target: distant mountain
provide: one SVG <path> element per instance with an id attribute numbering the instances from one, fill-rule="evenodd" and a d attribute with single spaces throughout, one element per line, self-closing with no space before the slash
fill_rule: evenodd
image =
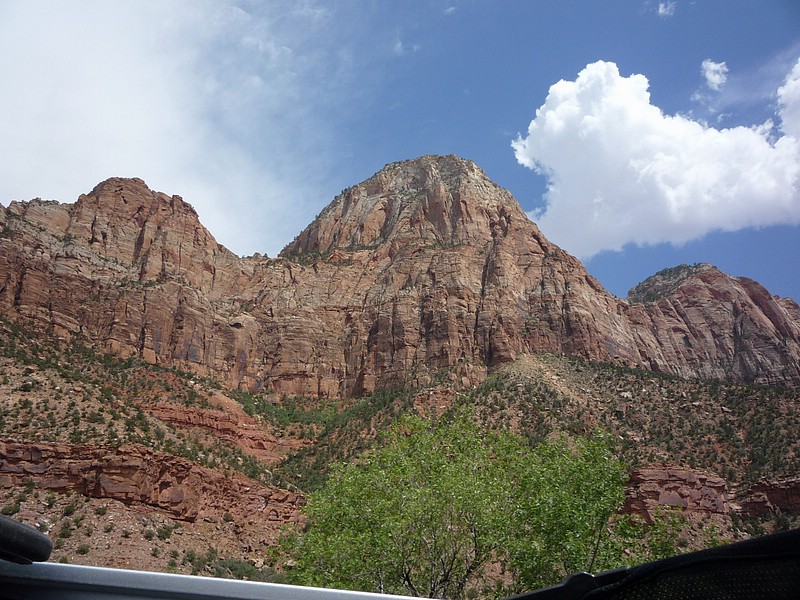
<path id="1" fill-rule="evenodd" d="M 800 308 L 794 301 L 774 297 L 753 280 L 731 277 L 710 266 L 683 267 L 654 277 L 633 289 L 628 301 L 614 297 L 589 275 L 579 261 L 548 241 L 507 191 L 494 184 L 476 164 L 453 156 L 429 156 L 388 165 L 368 180 L 344 191 L 274 259 L 261 256 L 239 258 L 215 241 L 190 205 L 178 197 L 152 191 L 140 179 L 109 179 L 71 205 L 35 200 L 0 207 L 0 314 L 12 319 L 25 318 L 62 337 L 84 336 L 109 352 L 216 377 L 233 387 L 315 397 L 350 397 L 381 388 L 425 384 L 444 370 L 466 383 L 480 382 L 490 369 L 536 351 L 565 354 L 689 377 L 797 386 L 800 382 Z"/>

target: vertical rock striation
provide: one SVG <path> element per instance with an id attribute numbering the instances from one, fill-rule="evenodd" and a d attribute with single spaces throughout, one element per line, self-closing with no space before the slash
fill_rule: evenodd
<path id="1" fill-rule="evenodd" d="M 543 351 L 568 354 L 682 375 L 788 385 L 800 384 L 800 307 L 792 300 L 775 298 L 754 281 L 733 278 L 709 266 L 689 267 L 644 283 L 628 302 L 612 296 L 571 256 L 548 241 L 507 191 L 494 184 L 474 163 L 452 156 L 428 156 L 389 165 L 366 181 L 343 192 L 274 259 L 259 256 L 239 258 L 217 243 L 183 199 L 152 191 L 140 179 L 109 179 L 71 205 L 36 200 L 0 208 L 0 313 L 13 318 L 26 317 L 65 336 L 82 335 L 111 351 L 218 377 L 233 386 L 320 397 L 350 396 L 382 387 L 423 383 L 443 368 L 471 381 L 481 380 L 487 370 L 523 354 Z"/>

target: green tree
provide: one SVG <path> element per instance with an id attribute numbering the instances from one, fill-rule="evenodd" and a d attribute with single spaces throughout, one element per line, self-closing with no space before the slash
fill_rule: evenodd
<path id="1" fill-rule="evenodd" d="M 510 432 L 484 432 L 468 415 L 460 414 L 450 421 L 431 422 L 408 417 L 390 432 L 385 446 L 362 456 L 358 462 L 335 467 L 326 485 L 310 495 L 306 511 L 308 525 L 305 532 L 290 534 L 283 539 L 295 565 L 286 573 L 290 583 L 439 598 L 457 599 L 486 591 L 485 570 L 490 563 L 503 569 L 505 584 L 495 586 L 496 593 L 503 594 L 555 583 L 571 572 L 611 566 L 621 556 L 620 543 L 609 543 L 609 519 L 623 502 L 624 469 L 602 438 L 570 440 L 558 437 L 532 449 Z"/>
<path id="2" fill-rule="evenodd" d="M 416 418 L 406 420 L 392 432 L 387 445 L 378 451 L 366 454 L 357 464 L 336 466 L 325 486 L 310 496 L 306 511 L 309 525 L 305 533 L 293 540 L 292 549 L 297 565 L 287 574 L 292 583 L 431 597 L 461 598 L 469 582 L 477 577 L 499 547 L 499 507 L 510 495 L 510 482 L 497 474 L 503 470 L 494 467 L 506 457 L 493 455 L 492 449 L 501 446 L 502 435 L 484 433 L 464 417 L 458 417 L 453 423 L 433 425 Z"/>
<path id="3" fill-rule="evenodd" d="M 513 476 L 517 484 L 512 513 L 512 524 L 504 547 L 515 583 L 511 591 L 523 591 L 557 583 L 570 573 L 582 571 L 596 571 L 620 566 L 622 557 L 618 536 L 612 536 L 609 526 L 611 518 L 624 502 L 624 487 L 627 477 L 624 465 L 616 459 L 606 439 L 598 434 L 591 438 L 554 438 L 537 446 L 515 463 Z"/>

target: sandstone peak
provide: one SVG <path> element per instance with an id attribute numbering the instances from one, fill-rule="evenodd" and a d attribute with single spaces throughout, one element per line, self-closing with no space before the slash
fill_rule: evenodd
<path id="1" fill-rule="evenodd" d="M 627 300 L 632 303 L 643 303 L 653 302 L 670 295 L 685 281 L 696 274 L 708 271 L 719 271 L 715 266 L 705 263 L 697 263 L 693 265 L 683 264 L 661 270 L 638 284 L 628 291 Z"/>
<path id="2" fill-rule="evenodd" d="M 150 195 L 156 196 L 158 192 L 152 191 L 143 179 L 136 177 L 110 177 L 105 180 L 98 183 L 91 191 L 89 195 L 97 196 L 105 192 L 116 193 L 121 193 L 128 191 L 135 194 Z"/>
<path id="3" fill-rule="evenodd" d="M 420 385 L 445 369 L 465 385 L 479 381 L 487 370 L 526 354 L 541 352 L 570 354 L 686 376 L 800 385 L 800 307 L 787 299 L 776 299 L 754 281 L 729 276 L 708 265 L 682 266 L 645 281 L 627 302 L 612 296 L 588 274 L 579 261 L 545 239 L 508 191 L 493 183 L 475 163 L 452 156 L 429 156 L 388 165 L 369 179 L 344 191 L 283 251 L 281 260 L 241 259 L 218 244 L 198 220 L 195 211 L 179 197 L 153 191 L 140 179 L 108 179 L 73 205 L 40 202 L 14 203 L 0 217 L 0 313 L 11 318 L 26 317 L 63 336 L 79 331 L 107 350 L 218 377 L 232 386 L 302 396 L 337 397 L 357 395 L 380 388 Z"/>
<path id="4" fill-rule="evenodd" d="M 390 163 L 366 181 L 345 190 L 330 203 L 312 223 L 283 250 L 282 255 L 310 252 L 326 253 L 336 248 L 349 250 L 376 246 L 389 242 L 408 244 L 437 244 L 450 245 L 489 240 L 494 228 L 513 218 L 528 220 L 519 205 L 510 193 L 492 182 L 474 162 L 452 155 L 444 156 L 428 155 L 416 159 Z"/>
<path id="5" fill-rule="evenodd" d="M 140 225 L 150 218 L 155 218 L 160 221 L 176 216 L 190 219 L 199 223 L 199 218 L 195 209 L 180 196 L 154 191 L 140 178 L 128 178 L 114 177 L 105 180 L 96 185 L 90 193 L 81 195 L 75 205 L 75 212 L 86 210 L 104 214 L 111 221 L 123 222 L 132 220 Z"/>

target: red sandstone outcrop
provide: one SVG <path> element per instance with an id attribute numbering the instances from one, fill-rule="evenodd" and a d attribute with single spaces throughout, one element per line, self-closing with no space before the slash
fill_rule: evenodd
<path id="1" fill-rule="evenodd" d="M 157 509 L 175 519 L 190 521 L 206 518 L 220 519 L 225 513 L 277 523 L 298 522 L 305 499 L 301 495 L 258 483 L 238 474 L 227 476 L 184 459 L 135 445 L 125 445 L 117 448 L 66 444 L 5 441 L 0 441 L 0 488 L 22 488 L 29 480 L 38 488 L 62 493 L 72 491 L 91 497 L 114 499 L 127 504 L 142 505 Z M 689 515 L 713 514 L 727 516 L 735 513 L 751 518 L 782 512 L 793 513 L 800 511 L 800 478 L 790 478 L 774 481 L 762 481 L 737 493 L 731 492 L 726 481 L 718 476 L 686 468 L 668 465 L 635 470 L 626 486 L 625 512 L 639 514 L 649 519 L 659 507 L 674 507 Z"/>
<path id="2" fill-rule="evenodd" d="M 457 157 L 427 157 L 388 165 L 372 178 L 343 192 L 276 258 L 238 258 L 216 242 L 182 198 L 153 192 L 139 179 L 109 179 L 72 205 L 35 201 L 0 207 L 0 313 L 14 318 L 26 317 L 63 335 L 83 334 L 107 350 L 216 377 L 231 385 L 303 396 L 344 397 L 383 387 L 427 382 L 434 372 L 445 367 L 466 381 L 478 381 L 489 368 L 531 352 L 565 353 L 693 377 L 723 378 L 764 383 L 800 384 L 800 308 L 791 300 L 774 298 L 753 281 L 732 278 L 712 268 L 697 270 L 677 283 L 667 296 L 648 303 L 629 303 L 608 294 L 577 260 L 546 240 L 509 193 L 493 184 L 475 164 Z"/>
<path id="3" fill-rule="evenodd" d="M 650 520 L 653 515 L 653 511 L 659 507 L 676 507 L 689 514 L 707 513 L 727 515 L 731 512 L 730 497 L 726 481 L 718 476 L 689 469 L 671 466 L 638 469 L 633 472 L 626 487 L 625 512 L 639 514 Z"/>
<path id="4" fill-rule="evenodd" d="M 646 344 L 639 344 L 642 358 L 652 369 L 672 372 L 684 377 L 743 380 L 756 383 L 799 385 L 800 377 L 800 308 L 793 300 L 773 297 L 765 288 L 751 279 L 730 277 L 712 266 L 701 264 L 694 267 L 683 266 L 685 271 L 669 294 L 650 303 L 629 305 L 626 310 L 636 338 L 647 329 L 652 336 Z M 658 342 L 657 355 L 651 354 L 654 340 Z"/>
<path id="5" fill-rule="evenodd" d="M 800 477 L 792 477 L 773 481 L 763 480 L 737 493 L 737 503 L 740 507 L 739 512 L 745 517 L 757 517 L 770 514 L 783 513 L 800 513 Z"/>
<path id="6" fill-rule="evenodd" d="M 246 416 L 237 414 L 233 411 L 228 411 L 199 408 L 195 406 L 189 407 L 180 404 L 168 402 L 154 402 L 140 405 L 144 411 L 161 421 L 169 423 L 180 429 L 198 429 L 211 434 L 220 439 L 227 441 L 267 464 L 274 464 L 303 445 L 299 440 L 277 437 L 267 431 L 265 426 Z"/>
<path id="7" fill-rule="evenodd" d="M 633 472 L 626 486 L 626 496 L 623 511 L 641 515 L 649 520 L 659 507 L 674 507 L 689 515 L 712 514 L 727 516 L 735 514 L 745 518 L 757 518 L 781 513 L 796 514 L 800 511 L 800 477 L 781 478 L 773 480 L 762 480 L 746 488 L 732 490 L 727 481 L 715 475 L 683 467 L 666 465 L 638 469 Z"/>
<path id="8" fill-rule="evenodd" d="M 306 500 L 300 495 L 258 483 L 238 474 L 227 476 L 184 459 L 138 446 L 126 445 L 115 448 L 81 445 L 0 441 L 0 488 L 21 487 L 31 480 L 36 488 L 63 492 L 72 491 L 95 498 L 110 498 L 129 504 L 143 504 L 163 511 L 173 518 L 192 521 L 206 517 L 221 518 L 226 512 L 247 517 L 260 516 L 264 521 L 297 522 L 300 517 L 300 509 Z"/>

